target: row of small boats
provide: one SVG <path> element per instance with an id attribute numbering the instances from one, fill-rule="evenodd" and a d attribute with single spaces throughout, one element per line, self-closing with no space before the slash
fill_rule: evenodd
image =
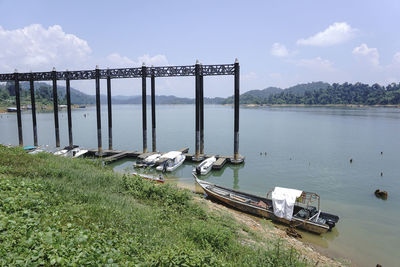
<path id="1" fill-rule="evenodd" d="M 186 158 L 186 157 L 182 152 L 178 151 L 171 151 L 164 154 L 159 153 L 155 153 L 135 162 L 133 167 L 140 168 L 150 168 L 156 166 L 156 170 L 166 172 L 166 171 L 171 172 L 175 170 L 182 165 Z M 211 171 L 212 167 L 217 160 L 215 156 L 212 156 L 202 161 L 198 166 L 192 170 L 199 175 L 206 175 Z"/>
<path id="2" fill-rule="evenodd" d="M 84 155 L 89 152 L 88 151 L 87 149 L 83 149 L 78 146 L 74 145 L 75 146 L 67 146 L 61 149 L 54 148 L 47 146 L 37 146 L 39 147 L 32 146 L 28 146 L 24 147 L 24 150 L 29 154 L 36 154 L 44 152 L 45 153 L 50 153 L 59 156 L 76 158 Z"/>

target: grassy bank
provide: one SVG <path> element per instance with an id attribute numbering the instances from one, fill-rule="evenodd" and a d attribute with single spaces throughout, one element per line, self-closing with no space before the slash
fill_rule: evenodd
<path id="1" fill-rule="evenodd" d="M 193 201 L 192 193 L 169 185 L 155 185 L 149 181 L 117 174 L 97 161 L 61 158 L 48 154 L 28 155 L 18 148 L 6 148 L 0 145 L 0 265 L 51 265 L 90 265 L 107 264 L 157 266 L 222 266 L 307 266 L 313 263 L 305 261 L 295 250 L 282 245 L 279 240 L 262 241 L 257 233 L 237 223 L 227 215 L 218 215 L 210 211 L 204 206 Z"/>

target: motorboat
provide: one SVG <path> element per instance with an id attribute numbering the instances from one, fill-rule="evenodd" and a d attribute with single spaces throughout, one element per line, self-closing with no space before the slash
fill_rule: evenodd
<path id="1" fill-rule="evenodd" d="M 165 178 L 160 175 L 158 176 L 147 175 L 143 174 L 138 174 L 140 173 L 132 172 L 134 173 L 130 173 L 134 176 L 140 177 L 144 179 L 151 180 L 149 181 L 154 181 L 159 183 L 163 183 L 165 182 Z"/>
<path id="2" fill-rule="evenodd" d="M 306 192 L 300 190 L 277 187 L 273 190 L 269 191 L 266 198 L 234 190 L 220 186 L 201 180 L 193 173 L 197 184 L 202 188 L 209 197 L 216 199 L 230 206 L 242 211 L 255 215 L 271 219 L 290 226 L 299 228 L 317 234 L 321 234 L 331 230 L 339 220 L 339 216 L 320 211 L 320 197 L 316 193 Z M 317 206 L 312 204 L 318 202 Z"/>
<path id="3" fill-rule="evenodd" d="M 67 157 L 71 157 L 76 158 L 81 156 L 87 153 L 88 151 L 89 150 L 79 148 L 79 146 L 75 145 L 71 146 L 73 147 L 69 146 L 65 147 L 64 148 L 53 153 L 54 155 Z"/>
<path id="4" fill-rule="evenodd" d="M 160 153 L 156 153 L 146 157 L 145 159 L 136 161 L 134 164 L 134 167 L 138 168 L 141 167 L 151 167 L 155 165 L 159 159 L 160 159 L 161 155 Z"/>
<path id="5" fill-rule="evenodd" d="M 66 156 L 67 153 L 71 150 L 79 146 L 67 146 L 55 152 L 52 154 L 59 156 Z"/>
<path id="6" fill-rule="evenodd" d="M 184 156 L 182 152 L 178 151 L 171 151 L 161 156 L 158 162 L 162 162 L 161 163 L 160 165 L 156 167 L 157 170 L 165 172 L 165 171 L 169 171 L 169 172 L 173 171 L 183 164 L 183 161 L 184 163 L 186 157 Z"/>
<path id="7" fill-rule="evenodd" d="M 86 149 L 82 149 L 78 147 L 76 147 L 69 151 L 65 154 L 64 155 L 64 156 L 69 157 L 77 158 L 82 156 L 86 154 L 87 152 L 88 154 L 88 150 Z"/>
<path id="8" fill-rule="evenodd" d="M 48 145 L 42 145 L 44 146 L 39 146 L 35 149 L 28 152 L 28 154 L 33 154 L 44 153 L 48 153 L 53 154 L 59 150 L 59 149 L 56 148 Z"/>
<path id="9" fill-rule="evenodd" d="M 193 169 L 193 172 L 197 174 L 198 175 L 205 175 L 209 173 L 211 171 L 212 167 L 216 161 L 217 160 L 215 156 L 212 156 L 202 161 L 197 167 Z"/>

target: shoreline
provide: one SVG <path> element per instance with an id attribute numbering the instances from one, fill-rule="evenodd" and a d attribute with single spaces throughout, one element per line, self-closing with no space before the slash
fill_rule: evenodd
<path id="1" fill-rule="evenodd" d="M 400 105 L 373 105 L 353 104 L 332 104 L 320 105 L 316 104 L 311 105 L 303 104 L 241 104 L 241 106 L 250 107 L 339 107 L 360 108 L 375 108 L 379 107 L 394 108 L 400 108 Z"/>
<path id="2" fill-rule="evenodd" d="M 400 104 L 398 105 L 374 105 L 352 104 L 330 104 L 322 105 L 314 104 L 316 105 L 298 104 L 240 104 L 241 107 L 251 108 L 268 107 L 303 107 L 307 108 L 314 107 L 319 107 L 323 108 L 330 107 L 356 108 L 400 108 Z M 53 105 L 46 105 L 36 109 L 39 112 L 49 112 L 53 111 Z M 8 106 L 0 106 L 0 114 L 13 114 L 17 112 L 7 112 Z M 233 104 L 204 104 L 207 105 L 214 105 L 229 106 L 233 106 Z M 157 104 L 160 105 L 195 105 L 193 104 Z M 78 104 L 73 104 L 71 108 L 74 109 L 80 109 Z M 113 104 L 116 105 L 142 105 L 140 104 Z M 87 104 L 86 107 L 95 106 L 94 104 Z M 32 109 L 21 109 L 24 112 Z M 67 108 L 59 108 L 60 111 Z M 100 105 L 106 105 L 105 103 Z"/>
<path id="3" fill-rule="evenodd" d="M 329 254 L 328 252 L 318 248 L 318 246 L 303 239 L 297 239 L 288 235 L 285 230 L 288 227 L 274 223 L 270 220 L 250 215 L 226 206 L 209 199 L 200 196 L 204 192 L 196 186 L 194 188 L 186 183 L 177 181 L 177 188 L 186 189 L 192 192 L 194 201 L 203 204 L 208 207 L 211 211 L 223 214 L 227 214 L 236 220 L 237 223 L 245 225 L 260 235 L 267 240 L 283 240 L 287 247 L 292 247 L 301 253 L 302 256 L 317 263 L 317 265 L 328 266 L 353 266 L 349 259 L 341 258 L 334 258 L 333 254 Z M 298 231 L 302 234 L 304 232 Z"/>

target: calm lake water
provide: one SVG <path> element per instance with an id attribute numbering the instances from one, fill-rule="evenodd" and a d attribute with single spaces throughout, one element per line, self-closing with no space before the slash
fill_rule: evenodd
<path id="1" fill-rule="evenodd" d="M 398 266 L 400 261 L 399 251 L 400 243 L 400 234 L 398 228 L 400 224 L 400 110 L 391 108 L 333 108 L 311 107 L 264 107 L 260 108 L 240 108 L 240 153 L 246 157 L 245 165 L 238 166 L 227 166 L 223 170 L 209 174 L 205 179 L 211 182 L 255 194 L 264 195 L 275 186 L 281 186 L 315 192 L 321 196 L 321 205 L 322 209 L 340 216 L 340 220 L 333 232 L 318 236 L 306 234 L 305 239 L 332 256 L 349 258 L 356 266 L 375 266 L 377 262 L 385 266 Z M 194 105 L 163 105 L 157 107 L 157 148 L 161 151 L 174 150 L 189 146 L 190 152 L 194 152 Z M 231 106 L 205 106 L 205 153 L 228 155 L 233 154 L 233 110 Z M 115 105 L 113 109 L 114 149 L 138 150 L 142 149 L 141 116 L 141 105 Z M 97 148 L 95 107 L 73 110 L 74 143 L 84 147 Z M 18 144 L 17 127 L 15 114 L 0 114 L 0 143 Z M 55 144 L 53 113 L 40 113 L 38 117 L 38 135 L 40 144 Z M 185 165 L 169 175 L 179 181 L 194 186 L 191 171 L 194 165 L 186 162 Z M 24 144 L 29 145 L 33 144 L 31 114 L 23 112 Z M 65 111 L 60 111 L 60 133 L 62 146 L 68 144 L 67 116 Z M 108 148 L 106 106 L 102 106 L 103 147 Z M 132 160 L 127 159 L 113 164 L 116 170 L 127 171 L 132 170 Z M 372 193 L 377 189 L 387 190 L 389 194 L 388 200 L 377 199 Z M 151 150 L 151 117 L 149 108 L 148 113 L 148 143 Z"/>

